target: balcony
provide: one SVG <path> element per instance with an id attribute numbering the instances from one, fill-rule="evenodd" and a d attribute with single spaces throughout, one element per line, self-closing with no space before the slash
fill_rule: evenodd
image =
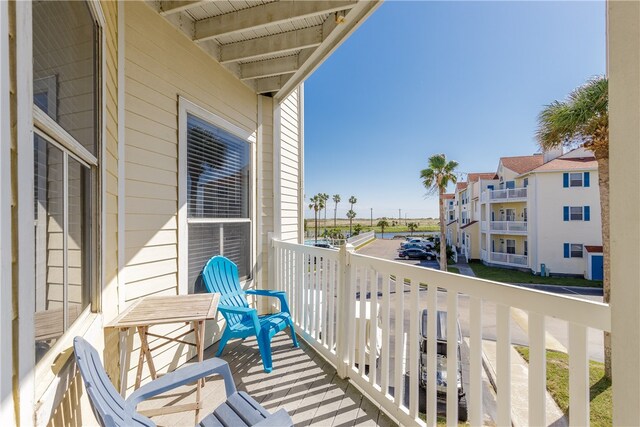
<path id="1" fill-rule="evenodd" d="M 425 367 L 426 392 L 420 393 L 418 375 L 420 365 L 419 334 L 422 309 L 432 313 L 442 309 L 448 312 L 447 330 L 456 331 L 456 319 L 461 318 L 463 345 L 469 350 L 462 363 L 469 381 L 466 387 L 470 425 L 482 425 L 484 421 L 482 347 L 485 340 L 494 340 L 498 357 L 496 366 L 497 398 L 496 425 L 512 425 L 512 385 L 519 379 L 512 377 L 510 356 L 513 339 L 511 324 L 512 307 L 527 312 L 531 327 L 525 332 L 532 366 L 528 378 L 528 425 L 547 425 L 545 402 L 546 391 L 545 370 L 537 367 L 545 366 L 545 322 L 562 322 L 568 326 L 571 411 L 568 418 L 571 425 L 589 425 L 588 330 L 610 331 L 610 309 L 608 305 L 439 271 L 358 254 L 348 245 L 337 251 L 272 240 L 269 256 L 270 282 L 288 293 L 291 312 L 298 333 L 309 348 L 321 355 L 327 369 L 335 369 L 338 377 L 349 379 L 349 387 L 364 391 L 381 411 L 401 425 L 412 426 L 436 425 L 438 409 L 449 425 L 458 423 L 458 399 L 456 381 L 446 383 L 446 409 L 438 406 L 436 334 L 436 322 L 427 324 Z M 490 253 L 491 259 L 526 266 L 526 256 L 512 254 Z M 457 358 L 448 358 L 445 370 L 448 378 L 456 378 L 458 369 Z M 378 327 L 359 327 L 360 313 L 378 313 L 371 319 Z M 457 340 L 448 339 L 447 354 L 456 354 Z M 381 351 L 357 351 L 377 348 Z M 418 409 L 426 406 L 426 415 Z"/>
<path id="2" fill-rule="evenodd" d="M 483 192 L 481 198 L 481 202 L 485 203 L 488 202 L 498 202 L 525 201 L 527 197 L 527 187 L 521 188 L 507 189 L 495 190 L 487 190 Z"/>
<path id="3" fill-rule="evenodd" d="M 528 267 L 528 257 L 525 255 L 513 254 L 509 254 L 505 252 L 488 252 L 489 257 L 488 261 L 495 264 L 503 264 L 518 267 Z"/>
<path id="4" fill-rule="evenodd" d="M 527 234 L 527 221 L 489 221 L 489 228 L 492 233 L 511 234 Z"/>

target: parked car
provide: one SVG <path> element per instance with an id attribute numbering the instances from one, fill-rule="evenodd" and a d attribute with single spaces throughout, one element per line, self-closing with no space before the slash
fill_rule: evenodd
<path id="1" fill-rule="evenodd" d="M 437 353 L 437 365 L 436 376 L 437 398 L 439 402 L 446 402 L 447 384 L 448 380 L 447 375 L 447 341 L 448 337 L 447 324 L 447 312 L 443 311 L 437 311 L 437 325 L 436 329 L 437 337 L 436 349 Z M 458 363 L 457 378 L 454 380 L 457 382 L 458 404 L 458 419 L 462 422 L 466 422 L 468 418 L 468 412 L 466 396 L 463 386 L 463 382 L 461 360 L 461 352 L 462 336 L 459 322 L 456 321 L 457 329 L 457 347 L 456 355 Z M 428 314 L 426 309 L 422 311 L 422 318 L 420 324 L 420 340 L 419 349 L 420 353 L 419 362 L 420 375 L 419 382 L 421 392 L 426 393 L 427 378 L 427 326 Z M 422 405 L 426 405 L 425 399 L 420 399 Z M 425 412 L 424 406 L 420 410 Z"/>
<path id="2" fill-rule="evenodd" d="M 436 259 L 436 255 L 434 251 L 429 251 L 419 248 L 410 248 L 408 249 L 404 249 L 399 251 L 398 256 L 399 258 L 412 259 L 424 259 L 429 260 Z"/>
<path id="3" fill-rule="evenodd" d="M 425 249 L 432 249 L 435 247 L 435 243 L 429 240 L 421 238 L 407 238 L 407 240 L 401 243 L 401 249 L 416 248 L 414 247 Z"/>
<path id="4" fill-rule="evenodd" d="M 338 250 L 338 248 L 328 243 L 322 242 L 317 242 L 319 243 L 314 243 L 313 246 L 321 248 L 331 249 L 336 250 Z"/>

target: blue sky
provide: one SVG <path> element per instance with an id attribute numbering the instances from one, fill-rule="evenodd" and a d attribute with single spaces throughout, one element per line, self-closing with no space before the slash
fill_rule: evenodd
<path id="1" fill-rule="evenodd" d="M 606 73 L 605 2 L 558 1 L 554 2 L 433 2 L 387 1 L 321 65 L 305 84 L 305 208 L 310 197 L 319 192 L 342 195 L 337 216 L 345 217 L 348 196 L 355 195 L 359 201 L 354 208 L 360 218 L 368 218 L 372 207 L 374 217 L 397 217 L 399 208 L 410 217 L 437 217 L 437 198 L 425 196 L 418 172 L 425 167 L 429 155 L 442 152 L 460 163 L 459 172 L 495 171 L 500 156 L 532 154 L 537 151 L 534 135 L 537 115 L 544 105 L 564 97 L 574 88 L 593 76 Z M 307 208 L 306 217 L 314 217 Z"/>

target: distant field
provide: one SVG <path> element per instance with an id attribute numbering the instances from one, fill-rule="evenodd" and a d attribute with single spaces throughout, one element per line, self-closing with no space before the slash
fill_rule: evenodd
<path id="1" fill-rule="evenodd" d="M 385 228 L 385 232 L 410 232 L 406 225 L 411 222 L 418 223 L 418 228 L 415 233 L 439 230 L 439 223 L 437 219 L 429 218 L 409 218 L 400 220 L 387 218 L 387 222 L 391 225 Z M 371 218 L 357 218 L 353 220 L 352 225 L 360 224 L 364 231 L 374 230 L 381 233 L 381 229 L 375 225 L 382 219 L 380 218 L 373 218 L 373 227 L 371 227 Z M 322 230 L 326 228 L 334 228 L 334 219 L 328 216 L 325 224 L 324 218 L 318 220 L 318 229 Z M 349 228 L 349 219 L 338 218 L 336 221 L 336 227 L 344 230 Z M 307 218 L 307 230 L 311 231 L 315 227 L 313 218 Z"/>

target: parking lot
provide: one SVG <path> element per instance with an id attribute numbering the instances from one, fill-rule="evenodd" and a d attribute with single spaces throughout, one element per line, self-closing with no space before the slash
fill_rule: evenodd
<path id="1" fill-rule="evenodd" d="M 398 258 L 398 252 L 400 248 L 400 245 L 405 239 L 377 239 L 357 251 L 357 252 L 362 254 L 400 262 L 412 265 L 418 265 L 435 269 L 439 269 L 438 261 L 434 260 L 429 261 L 425 260 L 418 260 L 414 259 L 406 260 Z"/>

